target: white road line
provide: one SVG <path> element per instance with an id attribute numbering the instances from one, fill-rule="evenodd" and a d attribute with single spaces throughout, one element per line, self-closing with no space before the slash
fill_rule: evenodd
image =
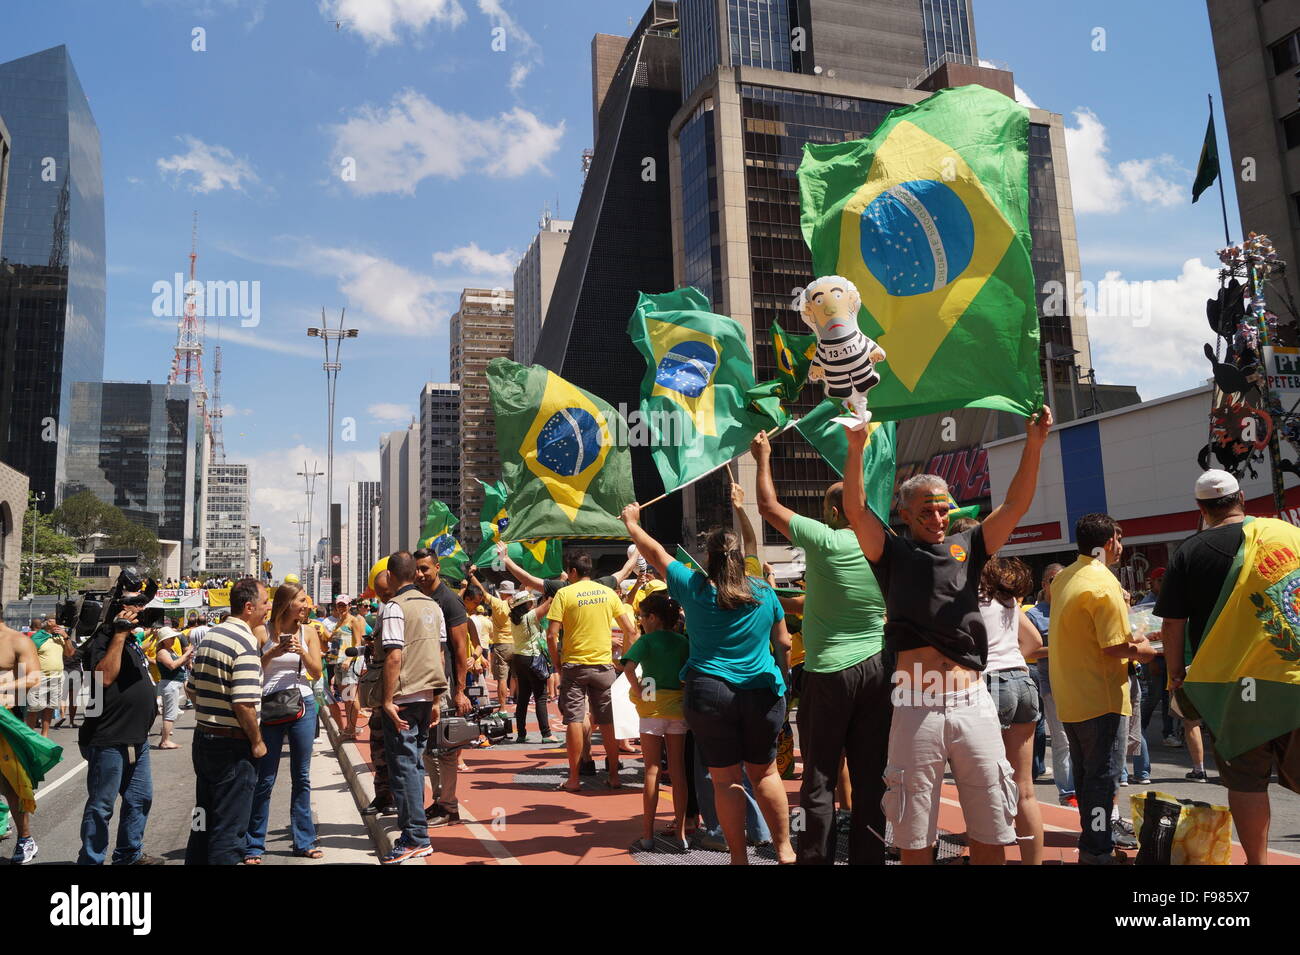
<path id="1" fill-rule="evenodd" d="M 522 863 L 510 853 L 500 841 L 483 825 L 474 817 L 462 803 L 459 811 L 466 829 L 473 834 L 502 865 L 521 865 Z"/>
<path id="2" fill-rule="evenodd" d="M 87 765 L 86 761 L 81 760 L 68 771 L 53 782 L 48 784 L 41 784 L 37 789 L 35 793 L 35 799 L 39 801 L 42 797 L 46 796 L 73 777 L 79 774 Z"/>

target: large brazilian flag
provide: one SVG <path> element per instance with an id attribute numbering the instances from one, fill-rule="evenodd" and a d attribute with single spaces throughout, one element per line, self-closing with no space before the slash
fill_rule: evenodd
<path id="1" fill-rule="evenodd" d="M 730 318 L 712 313 L 707 298 L 694 287 L 656 295 L 641 293 L 628 327 L 629 336 L 648 363 L 641 389 L 641 409 L 652 443 L 652 455 L 667 491 L 672 491 L 716 468 L 746 450 L 758 431 L 786 421 L 778 406 L 772 408 L 778 420 L 749 409 L 749 391 L 754 388 L 753 363 L 741 325 Z"/>
<path id="2" fill-rule="evenodd" d="M 479 566 L 495 566 L 497 561 L 496 543 L 505 540 L 504 534 L 511 521 L 506 507 L 507 493 L 504 482 L 487 483 L 479 481 L 484 490 L 484 501 L 480 514 L 480 525 L 483 544 L 473 563 Z M 508 557 L 525 570 L 541 578 L 554 578 L 562 575 L 562 542 L 555 540 L 540 540 L 526 542 L 510 541 L 507 546 Z"/>
<path id="3" fill-rule="evenodd" d="M 1247 517 L 1243 532 L 1243 541 L 1225 580 L 1200 643 L 1188 668 L 1183 689 L 1214 735 L 1216 750 L 1226 761 L 1300 727 L 1300 531 L 1283 520 Z"/>
<path id="4" fill-rule="evenodd" d="M 635 500 L 624 420 L 609 404 L 540 366 L 524 366 L 500 357 L 489 362 L 487 376 L 495 417 L 502 472 L 510 504 L 510 521 L 502 538 L 511 542 L 573 537 L 627 539 L 627 531 L 619 517 L 623 507 Z"/>
<path id="5" fill-rule="evenodd" d="M 875 420 L 893 420 L 963 407 L 985 407 L 1029 416 L 1042 404 L 1042 385 L 1038 362 L 1039 343 L 1028 214 L 1028 110 L 1002 94 L 978 85 L 941 90 L 917 104 L 892 111 L 869 139 L 842 143 L 805 145 L 799 172 L 803 230 L 817 276 L 837 274 L 852 281 L 863 296 L 859 324 L 889 355 L 878 367 L 882 382 L 870 392 L 870 407 Z"/>
<path id="6" fill-rule="evenodd" d="M 467 556 L 452 531 L 458 520 L 446 504 L 437 500 L 431 500 L 427 507 L 418 548 L 430 551 L 439 558 L 440 576 L 459 581 L 464 579 Z"/>
<path id="7" fill-rule="evenodd" d="M 863 486 L 867 504 L 885 526 L 889 525 L 896 474 L 896 422 L 879 422 L 874 418 L 867 424 L 868 440 L 863 452 Z M 842 478 L 848 450 L 847 437 L 844 427 L 832 419 L 843 414 L 843 403 L 827 397 L 811 412 L 795 423 L 794 427 L 821 455 L 825 462 Z"/>

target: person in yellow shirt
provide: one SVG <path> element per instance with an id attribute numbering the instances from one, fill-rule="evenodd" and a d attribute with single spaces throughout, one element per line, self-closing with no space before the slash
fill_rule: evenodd
<path id="1" fill-rule="evenodd" d="M 493 596 L 476 576 L 477 566 L 471 564 L 468 570 L 468 579 L 471 585 L 466 591 L 464 601 L 468 612 L 472 614 L 482 610 L 487 612 L 492 620 L 492 633 L 489 646 L 489 657 L 492 676 L 495 682 L 499 708 L 504 712 L 515 695 L 511 670 L 511 662 L 514 650 L 513 635 L 510 613 L 510 600 L 515 596 L 516 588 L 513 580 L 505 580 L 498 587 L 498 596 Z"/>
<path id="2" fill-rule="evenodd" d="M 579 792 L 582 756 L 590 747 L 590 729 L 585 722 L 589 704 L 592 711 L 592 721 L 599 726 L 607 758 L 608 785 L 618 789 L 618 747 L 613 723 L 612 688 L 617 676 L 613 663 L 613 631 L 615 622 L 625 635 L 637 633 L 618 595 L 610 587 L 592 580 L 593 562 L 589 555 L 577 552 L 566 560 L 569 585 L 557 591 L 548 612 L 548 648 L 552 659 L 560 663 L 560 709 L 565 726 L 569 774 L 560 787 L 570 792 Z M 563 654 L 559 653 L 560 628 L 564 631 Z"/>
<path id="3" fill-rule="evenodd" d="M 1156 653 L 1145 636 L 1131 636 L 1127 603 L 1120 582 L 1107 567 L 1118 564 L 1123 549 L 1121 527 L 1107 514 L 1094 513 L 1082 516 L 1075 525 L 1078 559 L 1056 576 L 1051 585 L 1052 627 L 1049 674 L 1058 714 L 1068 740 L 1082 829 L 1079 841 L 1079 864 L 1118 864 L 1126 860 L 1116 852 L 1111 820 L 1123 759 L 1118 743 L 1124 717 L 1130 716 L 1128 661 L 1148 662 Z"/>

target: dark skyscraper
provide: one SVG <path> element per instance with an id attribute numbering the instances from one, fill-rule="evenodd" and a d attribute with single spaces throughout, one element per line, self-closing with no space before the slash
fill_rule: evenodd
<path id="1" fill-rule="evenodd" d="M 45 491 L 44 510 L 56 506 L 65 482 L 72 381 L 102 381 L 105 340 L 105 234 L 99 131 L 65 46 L 59 46 L 0 65 L 0 113 L 12 139 L 3 241 L 0 251 L 0 460 L 29 475 L 33 491 Z"/>

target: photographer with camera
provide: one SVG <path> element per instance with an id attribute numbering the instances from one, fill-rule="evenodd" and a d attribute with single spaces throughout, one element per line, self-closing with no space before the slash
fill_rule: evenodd
<path id="1" fill-rule="evenodd" d="M 440 578 L 440 560 L 434 552 L 418 549 L 414 554 L 416 565 L 416 587 L 425 595 L 436 601 L 444 614 L 445 640 L 443 645 L 444 667 L 449 679 L 451 704 L 457 717 L 466 717 L 475 709 L 465 692 L 468 664 L 468 616 L 462 599 Z M 436 728 L 444 716 L 453 715 L 450 707 L 445 715 L 440 707 L 433 715 L 429 740 L 423 758 L 433 791 L 433 802 L 425 809 L 426 821 L 430 827 L 439 827 L 460 822 L 457 795 L 460 749 L 440 749 L 437 744 L 439 734 Z"/>
<path id="2" fill-rule="evenodd" d="M 83 665 L 92 682 L 90 713 L 96 713 L 95 700 L 99 700 L 98 715 L 88 715 L 79 731 L 79 749 L 87 764 L 87 799 L 81 825 L 82 846 L 77 861 L 79 865 L 103 865 L 108 849 L 110 823 L 118 796 L 123 803 L 112 861 L 114 865 L 161 864 L 163 860 L 144 854 L 142 846 L 153 794 L 148 735 L 157 713 L 156 691 L 144 651 L 132 634 L 148 596 L 121 597 L 122 587 L 136 581 L 119 579 L 118 588 L 107 607 L 109 620 L 97 628 L 82 650 Z"/>

